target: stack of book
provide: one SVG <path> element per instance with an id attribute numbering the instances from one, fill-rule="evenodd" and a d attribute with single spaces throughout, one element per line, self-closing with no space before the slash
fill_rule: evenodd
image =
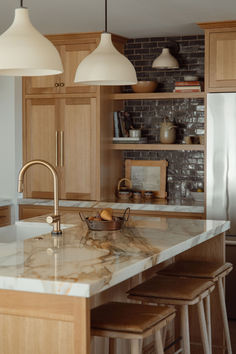
<path id="1" fill-rule="evenodd" d="M 177 92 L 181 93 L 188 92 L 201 92 L 201 82 L 199 81 L 176 81 L 175 84 L 175 88 L 173 92 Z"/>

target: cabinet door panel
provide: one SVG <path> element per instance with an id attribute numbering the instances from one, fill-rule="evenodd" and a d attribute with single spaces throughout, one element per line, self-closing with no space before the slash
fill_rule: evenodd
<path id="1" fill-rule="evenodd" d="M 30 94 L 49 93 L 59 93 L 60 89 L 59 85 L 62 80 L 62 74 L 58 74 L 60 75 L 39 76 L 31 77 L 26 77 L 23 79 L 25 83 L 25 88 L 26 94 Z M 57 47 L 57 49 L 61 56 L 61 51 L 60 47 Z"/>
<path id="2" fill-rule="evenodd" d="M 87 55 L 91 53 L 91 51 L 95 49 L 97 45 L 95 41 L 87 44 L 80 44 L 68 45 L 64 46 L 62 50 L 62 54 L 64 70 L 64 79 L 63 77 L 64 85 L 64 93 L 72 93 L 87 92 L 89 93 L 96 92 L 96 86 L 82 86 L 74 82 L 76 71 L 79 64 Z"/>
<path id="3" fill-rule="evenodd" d="M 25 158 L 25 162 L 35 159 L 41 159 L 50 163 L 55 167 L 57 164 L 57 146 L 58 142 L 56 133 L 59 130 L 57 121 L 58 111 L 56 100 L 52 99 L 43 99 L 37 100 L 32 99 L 27 101 L 25 126 L 26 130 Z M 26 173 L 26 191 L 25 196 L 35 198 L 53 198 L 53 179 L 49 170 L 43 166 L 39 166 L 31 166 Z"/>
<path id="4" fill-rule="evenodd" d="M 236 30 L 235 32 L 215 33 L 210 33 L 210 57 L 209 64 L 210 80 L 209 84 L 211 88 L 228 88 L 236 87 Z"/>
<path id="5" fill-rule="evenodd" d="M 79 99 L 73 98 L 64 100 L 64 118 L 62 123 L 64 134 L 63 148 L 62 189 L 62 197 L 66 199 L 96 199 L 96 184 L 97 180 L 96 173 L 96 113 L 96 99 Z"/>

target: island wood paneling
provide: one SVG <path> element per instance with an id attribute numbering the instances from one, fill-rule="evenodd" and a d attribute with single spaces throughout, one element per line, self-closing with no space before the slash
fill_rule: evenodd
<path id="1" fill-rule="evenodd" d="M 90 354 L 90 326 L 89 303 L 88 299 L 75 297 L 21 292 L 0 290 L 0 353 L 3 354 L 62 354 Z"/>

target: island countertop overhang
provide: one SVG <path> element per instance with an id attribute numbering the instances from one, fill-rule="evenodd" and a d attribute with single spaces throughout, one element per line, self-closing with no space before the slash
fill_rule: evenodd
<path id="1" fill-rule="evenodd" d="M 231 225 L 228 221 L 197 220 L 185 219 L 140 217 L 131 217 L 130 226 L 121 231 L 111 232 L 88 232 L 86 225 L 82 224 L 64 230 L 63 241 L 58 249 L 52 248 L 52 239 L 50 234 L 45 234 L 38 240 L 34 238 L 25 240 L 23 244 L 18 242 L 19 249 L 16 248 L 15 258 L 19 260 L 15 266 L 2 267 L 0 263 L 0 289 L 84 297 L 91 297 L 140 273 L 175 256 L 228 230 Z M 150 229 L 145 225 L 151 225 Z"/>

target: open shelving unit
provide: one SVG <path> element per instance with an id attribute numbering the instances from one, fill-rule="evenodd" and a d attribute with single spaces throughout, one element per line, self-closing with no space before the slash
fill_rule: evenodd
<path id="1" fill-rule="evenodd" d="M 194 98 L 192 99 L 201 98 L 205 98 L 205 92 L 186 92 L 182 93 L 172 92 L 155 92 L 153 93 L 118 93 L 112 94 L 111 93 L 110 98 L 114 100 L 124 100 L 153 99 L 153 100 L 157 99 L 189 99 Z"/>
<path id="2" fill-rule="evenodd" d="M 114 150 L 149 150 L 153 151 L 158 150 L 167 150 L 171 151 L 172 150 L 177 151 L 175 150 L 190 151 L 204 151 L 204 145 L 196 144 L 190 144 L 192 145 L 186 144 L 136 144 L 129 144 L 131 143 L 125 144 L 121 144 L 117 143 L 119 144 L 111 144 L 111 148 Z"/>

